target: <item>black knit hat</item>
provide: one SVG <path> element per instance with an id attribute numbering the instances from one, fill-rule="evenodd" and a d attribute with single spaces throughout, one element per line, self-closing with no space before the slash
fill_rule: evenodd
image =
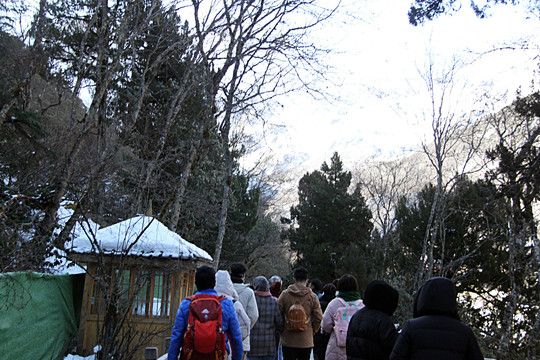
<path id="1" fill-rule="evenodd" d="M 387 283 L 381 280 L 372 280 L 367 286 L 365 290 L 363 302 L 366 307 L 378 310 L 386 313 L 391 317 L 397 307 L 399 296 L 398 291 Z"/>
<path id="2" fill-rule="evenodd" d="M 215 270 L 211 267 L 204 265 L 197 268 L 195 275 L 195 284 L 198 291 L 202 290 L 211 289 L 215 287 Z"/>

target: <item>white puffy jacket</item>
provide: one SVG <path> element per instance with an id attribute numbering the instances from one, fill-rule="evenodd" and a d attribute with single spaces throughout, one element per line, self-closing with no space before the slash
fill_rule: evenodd
<path id="1" fill-rule="evenodd" d="M 233 283 L 234 288 L 238 294 L 239 298 L 238 302 L 240 302 L 243 306 L 245 311 L 251 322 L 250 329 L 254 326 L 259 316 L 256 300 L 253 290 L 247 284 Z M 250 341 L 249 336 L 243 340 L 244 351 L 250 351 Z"/>
<path id="2" fill-rule="evenodd" d="M 249 334 L 251 327 L 251 321 L 244 309 L 242 305 L 239 301 L 239 296 L 236 290 L 235 290 L 229 274 L 228 272 L 223 270 L 218 270 L 215 275 L 216 279 L 215 289 L 218 295 L 223 295 L 233 301 L 240 327 L 242 335 L 243 342 L 245 342 L 246 337 L 249 341 Z"/>

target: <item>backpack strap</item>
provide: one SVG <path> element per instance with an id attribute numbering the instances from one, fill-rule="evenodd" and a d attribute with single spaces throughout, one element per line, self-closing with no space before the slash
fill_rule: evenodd
<path id="1" fill-rule="evenodd" d="M 293 303 L 294 304 L 299 304 L 303 306 L 306 302 L 308 298 L 308 296 L 304 296 L 306 297 L 302 300 L 304 301 L 297 300 L 293 300 L 289 292 L 287 291 L 286 293 L 291 303 L 291 307 Z"/>
<path id="2" fill-rule="evenodd" d="M 357 305 L 358 300 L 354 301 L 346 301 L 343 299 L 339 297 L 336 298 L 341 302 L 341 303 L 345 309 L 343 313 L 343 319 L 346 319 L 347 317 L 347 310 L 349 306 L 350 305 L 355 307 L 357 312 L 359 309 L 359 307 Z"/>
<path id="3" fill-rule="evenodd" d="M 356 303 L 356 301 L 354 302 L 347 302 L 347 304 L 354 306 L 356 309 L 357 312 L 359 309 Z M 349 306 L 348 305 L 345 309 L 343 317 L 346 318 L 347 316 L 346 317 L 347 310 Z"/>
<path id="4" fill-rule="evenodd" d="M 196 299 L 205 298 L 217 298 L 217 300 L 221 303 L 224 299 L 228 298 L 226 296 L 222 295 L 203 294 L 202 294 L 196 294 L 198 295 L 193 295 L 189 297 L 186 297 L 187 300 L 192 301 Z"/>

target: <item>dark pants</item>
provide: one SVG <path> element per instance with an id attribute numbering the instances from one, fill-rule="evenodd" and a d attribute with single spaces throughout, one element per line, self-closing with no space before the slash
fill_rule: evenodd
<path id="1" fill-rule="evenodd" d="M 282 346 L 283 355 L 283 359 L 286 360 L 309 360 L 312 348 L 298 348 L 288 347 Z"/>
<path id="2" fill-rule="evenodd" d="M 313 356 L 314 360 L 325 360 L 325 354 L 328 342 L 329 342 L 330 334 L 325 333 L 321 332 L 319 332 L 314 335 L 314 341 Z"/>

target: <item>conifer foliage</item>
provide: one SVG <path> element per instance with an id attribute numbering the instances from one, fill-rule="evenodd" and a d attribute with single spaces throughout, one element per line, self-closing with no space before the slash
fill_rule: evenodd
<path id="1" fill-rule="evenodd" d="M 331 281 L 345 273 L 355 274 L 360 280 L 366 277 L 366 261 L 367 247 L 373 226 L 371 219 L 371 214 L 361 193 L 359 188 L 349 191 L 351 183 L 351 172 L 344 170 L 342 162 L 337 152 L 332 156 L 330 164 L 323 163 L 320 170 L 305 174 L 299 182 L 298 188 L 299 204 L 290 208 L 291 219 L 281 219 L 289 227 L 281 234 L 289 241 L 291 249 L 296 256 L 296 263 L 310 269 L 311 274 L 325 281 Z"/>

